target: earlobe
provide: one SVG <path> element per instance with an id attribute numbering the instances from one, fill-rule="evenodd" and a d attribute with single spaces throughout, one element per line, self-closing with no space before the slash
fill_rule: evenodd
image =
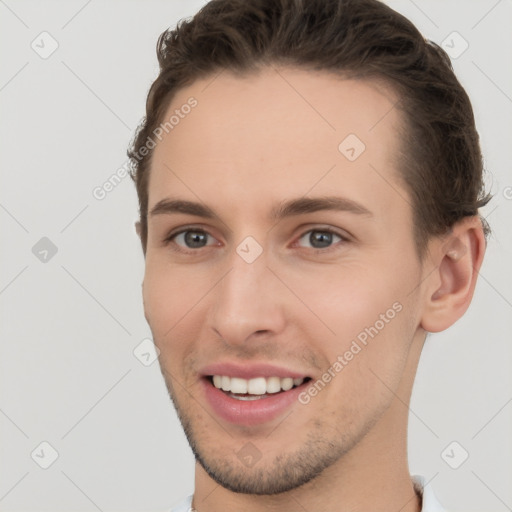
<path id="1" fill-rule="evenodd" d="M 485 239 L 481 222 L 478 216 L 465 218 L 455 225 L 449 235 L 433 242 L 437 246 L 430 251 L 435 257 L 435 269 L 429 277 L 426 283 L 424 312 L 422 318 L 421 327 L 429 332 L 439 332 L 445 330 L 458 320 L 466 311 L 472 299 L 480 267 L 482 263 L 485 250 Z"/>

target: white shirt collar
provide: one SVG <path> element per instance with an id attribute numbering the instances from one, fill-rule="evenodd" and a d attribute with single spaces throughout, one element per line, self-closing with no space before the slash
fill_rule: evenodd
<path id="1" fill-rule="evenodd" d="M 422 495 L 422 507 L 421 512 L 448 512 L 439 502 L 436 497 L 430 484 L 426 482 L 425 476 L 417 475 L 412 475 L 412 479 L 415 490 Z"/>
<path id="2" fill-rule="evenodd" d="M 422 507 L 421 512 L 448 512 L 439 502 L 436 497 L 430 484 L 426 482 L 425 477 L 418 475 L 414 475 L 411 477 L 415 489 L 422 497 Z M 190 512 L 192 499 L 192 495 L 190 495 L 181 502 L 177 507 L 172 509 L 171 512 Z"/>

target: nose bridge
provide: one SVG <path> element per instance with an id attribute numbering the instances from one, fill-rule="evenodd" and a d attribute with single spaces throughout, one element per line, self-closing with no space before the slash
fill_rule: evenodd
<path id="1" fill-rule="evenodd" d="M 254 240 L 246 240 L 233 250 L 229 258 L 229 270 L 216 288 L 212 319 L 212 328 L 218 332 L 226 342 L 231 344 L 242 343 L 254 333 L 263 331 L 276 332 L 283 328 L 283 314 L 280 296 L 275 289 L 275 277 L 267 267 L 268 255 L 258 243 L 259 248 L 255 245 Z"/>
<path id="2" fill-rule="evenodd" d="M 240 255 L 240 246 L 232 254 L 230 258 L 230 270 L 221 284 L 218 297 L 219 305 L 223 307 L 226 313 L 231 314 L 235 313 L 242 314 L 240 318 L 249 316 L 245 311 L 250 303 L 253 311 L 260 307 L 262 300 L 266 295 L 265 288 L 268 284 L 267 255 L 262 253 L 255 260 L 245 259 L 247 254 Z"/>

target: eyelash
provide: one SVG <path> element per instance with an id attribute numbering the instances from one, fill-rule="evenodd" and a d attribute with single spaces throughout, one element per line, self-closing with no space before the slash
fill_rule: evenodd
<path id="1" fill-rule="evenodd" d="M 326 248 L 312 248 L 298 247 L 301 249 L 308 249 L 317 253 L 321 253 L 325 254 L 334 250 L 339 250 L 340 245 L 349 241 L 348 237 L 330 228 L 313 228 L 303 232 L 297 239 L 297 242 L 310 232 L 314 232 L 329 233 L 337 236 L 342 240 Z M 204 234 L 211 236 L 208 232 L 200 228 L 187 227 L 186 229 L 182 229 L 177 232 L 171 233 L 168 237 L 164 239 L 164 245 L 170 247 L 173 251 L 185 254 L 197 254 L 200 249 L 204 249 L 211 246 L 207 246 L 196 249 L 185 250 L 174 242 L 174 238 L 183 233 L 192 232 Z"/>

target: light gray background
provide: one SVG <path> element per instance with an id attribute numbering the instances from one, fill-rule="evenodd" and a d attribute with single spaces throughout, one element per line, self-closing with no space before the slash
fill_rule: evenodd
<path id="1" fill-rule="evenodd" d="M 91 194 L 124 164 L 126 147 L 144 113 L 145 95 L 158 70 L 154 49 L 158 35 L 181 18 L 195 13 L 203 1 L 0 1 L 0 49 L 1 154 L 0 225 L 2 234 L 0 280 L 1 332 L 0 377 L 0 511 L 119 511 L 166 510 L 193 491 L 193 458 L 164 387 L 157 362 L 147 367 L 132 352 L 151 333 L 143 317 L 141 290 L 144 260 L 133 226 L 138 211 L 134 186 L 128 176 L 100 202 Z M 512 290 L 511 255 L 512 176 L 510 171 L 512 122 L 512 2 L 508 0 L 450 1 L 390 0 L 389 4 L 410 18 L 427 37 L 440 43 L 455 30 L 469 43 L 469 48 L 452 63 L 473 101 L 494 200 L 484 211 L 494 230 L 472 306 L 465 317 L 446 332 L 430 337 L 424 350 L 411 405 L 409 446 L 411 472 L 426 475 L 441 501 L 452 510 L 500 512 L 512 509 L 512 388 L 511 365 Z M 49 237 L 59 251 L 44 263 L 31 250 L 42 237 Z M 60 46 L 47 60 L 31 49 L 31 43 L 49 49 L 51 41 L 38 34 L 47 30 Z M 40 467 L 52 454 L 41 442 L 46 441 L 58 452 L 58 458 L 47 470 Z M 462 42 L 450 35 L 449 44 L 460 51 Z M 470 457 L 457 469 L 450 468 L 461 461 L 466 450 Z"/>

